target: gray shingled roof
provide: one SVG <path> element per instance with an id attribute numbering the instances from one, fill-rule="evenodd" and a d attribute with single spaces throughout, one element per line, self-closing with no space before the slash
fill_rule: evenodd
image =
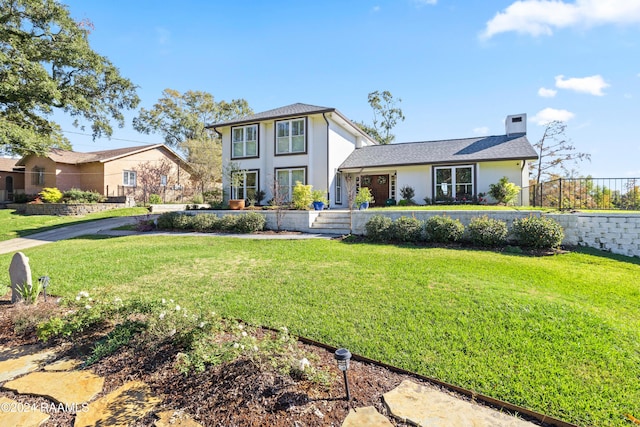
<path id="1" fill-rule="evenodd" d="M 427 164 L 435 164 L 483 161 L 537 159 L 537 154 L 527 139 L 524 133 L 510 135 L 492 136 L 461 139 L 392 144 L 384 145 L 368 146 L 357 149 L 343 162 L 339 169 L 346 169 Z"/>
<path id="2" fill-rule="evenodd" d="M 290 105 L 262 112 L 236 119 L 214 124 L 208 125 L 207 128 L 212 128 L 247 123 L 280 118 L 297 116 L 327 112 L 333 112 L 337 110 L 335 108 L 325 107 L 299 103 L 295 103 Z"/>

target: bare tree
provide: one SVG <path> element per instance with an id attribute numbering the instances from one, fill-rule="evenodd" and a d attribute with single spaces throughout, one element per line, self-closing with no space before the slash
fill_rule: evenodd
<path id="1" fill-rule="evenodd" d="M 372 126 L 363 122 L 356 123 L 361 129 L 375 139 L 381 144 L 389 144 L 395 139 L 395 135 L 391 134 L 391 130 L 397 125 L 398 121 L 404 121 L 405 117 L 401 109 L 398 105 L 402 100 L 399 98 L 395 99 L 389 91 L 375 91 L 368 94 L 368 102 L 373 110 L 373 121 Z"/>
<path id="2" fill-rule="evenodd" d="M 350 233 L 354 232 L 353 231 L 353 211 L 355 199 L 357 191 L 357 188 L 354 174 L 345 174 L 345 186 L 349 210 L 350 216 L 349 214 L 350 222 Z"/>
<path id="3" fill-rule="evenodd" d="M 146 203 L 150 194 L 162 195 L 164 201 L 165 198 L 165 191 L 168 186 L 170 188 L 177 183 L 177 179 L 173 173 L 174 169 L 172 164 L 166 160 L 152 162 L 150 161 L 138 165 L 135 169 L 137 176 L 137 185 L 142 191 L 142 202 Z"/>
<path id="4" fill-rule="evenodd" d="M 271 201 L 269 202 L 275 212 L 276 216 L 276 227 L 277 231 L 280 231 L 287 206 L 288 191 L 284 191 L 282 187 L 280 186 L 276 177 L 272 175 L 269 180 L 272 197 Z"/>
<path id="5" fill-rule="evenodd" d="M 539 185 L 543 176 L 550 176 L 559 169 L 568 174 L 571 166 L 576 164 L 579 161 L 591 159 L 591 155 L 587 153 L 575 152 L 575 146 L 565 137 L 565 133 L 567 125 L 561 121 L 552 121 L 547 124 L 542 138 L 536 143 L 533 146 L 539 157 L 537 162 L 531 164 L 531 171 L 535 177 L 535 184 Z"/>

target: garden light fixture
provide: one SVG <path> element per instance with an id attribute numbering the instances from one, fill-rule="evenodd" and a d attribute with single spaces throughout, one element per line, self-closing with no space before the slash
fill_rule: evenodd
<path id="1" fill-rule="evenodd" d="M 46 301 L 47 297 L 46 290 L 49 284 L 50 279 L 49 276 L 40 276 L 38 280 L 40 283 L 42 287 L 43 291 L 44 301 Z"/>
<path id="2" fill-rule="evenodd" d="M 348 382 L 347 371 L 349 367 L 349 362 L 352 356 L 349 350 L 344 348 L 340 348 L 335 351 L 334 356 L 337 362 L 339 370 L 343 371 L 345 385 L 346 395 L 346 400 L 350 402 L 350 394 Z"/>

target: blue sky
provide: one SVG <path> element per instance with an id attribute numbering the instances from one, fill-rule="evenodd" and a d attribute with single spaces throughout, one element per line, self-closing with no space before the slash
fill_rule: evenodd
<path id="1" fill-rule="evenodd" d="M 297 102 L 336 108 L 354 121 L 372 122 L 372 112 L 366 96 L 374 90 L 388 90 L 398 98 L 406 119 L 395 128 L 396 142 L 405 142 L 503 134 L 506 115 L 528 113 L 528 136 L 532 144 L 541 138 L 544 127 L 539 124 L 556 118 L 567 121 L 567 136 L 580 151 L 590 153 L 593 159 L 578 166 L 579 173 L 596 177 L 640 177 L 640 143 L 635 125 L 640 121 L 640 0 L 494 0 L 258 1 L 240 0 L 218 1 L 105 1 L 65 0 L 74 19 L 90 19 L 95 27 L 89 38 L 94 49 L 111 60 L 125 76 L 139 86 L 140 107 L 151 108 L 165 89 L 210 91 L 218 101 L 245 98 L 256 113 Z M 136 133 L 130 123 L 136 112 L 128 112 L 126 128 L 114 130 L 113 139 L 91 140 L 90 136 L 67 133 L 76 151 L 92 151 L 161 141 L 161 136 Z M 78 132 L 67 119 L 61 119 L 62 129 Z"/>

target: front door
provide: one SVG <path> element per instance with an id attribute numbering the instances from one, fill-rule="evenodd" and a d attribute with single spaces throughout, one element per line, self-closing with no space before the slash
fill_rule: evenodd
<path id="1" fill-rule="evenodd" d="M 8 175 L 5 179 L 5 187 L 7 194 L 7 200 L 13 201 L 14 192 L 13 183 L 13 177 L 9 176 Z"/>
<path id="2" fill-rule="evenodd" d="M 361 186 L 369 188 L 372 194 L 375 202 L 370 205 L 374 206 L 386 206 L 386 201 L 389 197 L 389 188 L 390 182 L 388 173 L 384 175 L 369 175 L 361 177 Z"/>

